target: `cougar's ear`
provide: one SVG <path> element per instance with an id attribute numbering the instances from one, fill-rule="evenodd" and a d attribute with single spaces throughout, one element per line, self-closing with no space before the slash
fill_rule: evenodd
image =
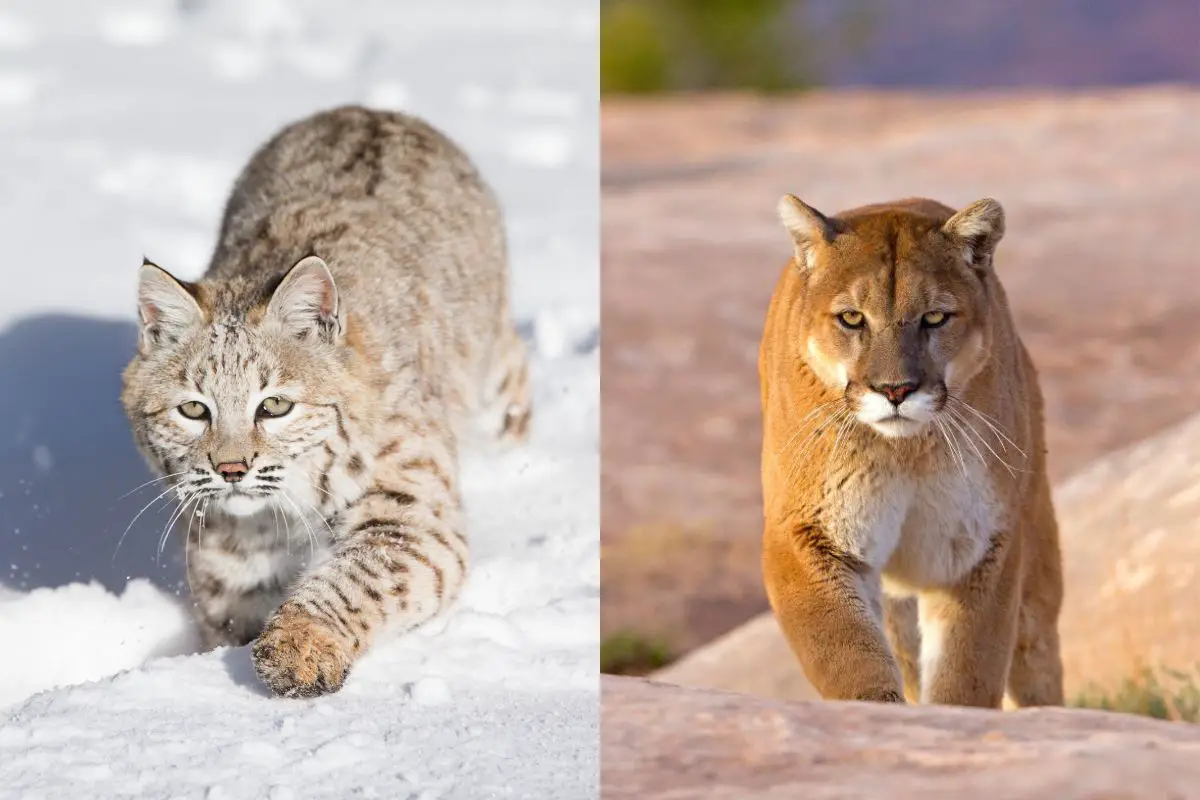
<path id="1" fill-rule="evenodd" d="M 164 343 L 176 340 L 189 329 L 203 323 L 205 316 L 194 295 L 191 285 L 177 280 L 165 270 L 145 259 L 138 274 L 138 305 L 140 325 L 139 349 L 145 355 Z"/>
<path id="2" fill-rule="evenodd" d="M 984 198 L 967 206 L 952 216 L 942 227 L 942 232 L 961 246 L 964 258 L 971 267 L 977 270 L 986 270 L 991 266 L 993 254 L 1005 231 L 1005 213 L 999 202 L 990 198 Z"/>
<path id="3" fill-rule="evenodd" d="M 777 209 L 781 221 L 793 240 L 795 251 L 795 260 L 798 267 L 805 270 L 813 269 L 815 263 L 815 246 L 818 242 L 831 243 L 837 234 L 836 227 L 833 222 L 818 211 L 791 194 L 787 194 L 779 201 Z"/>
<path id="4" fill-rule="evenodd" d="M 290 269 L 274 292 L 267 308 L 266 317 L 280 323 L 289 334 L 299 338 L 314 336 L 330 341 L 336 340 L 342 335 L 344 327 L 338 292 L 334 279 L 326 263 L 319 257 L 312 255 L 300 260 Z"/>

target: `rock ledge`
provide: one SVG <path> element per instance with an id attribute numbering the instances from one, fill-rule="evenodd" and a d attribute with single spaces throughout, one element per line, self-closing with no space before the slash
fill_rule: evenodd
<path id="1" fill-rule="evenodd" d="M 1200 798 L 1200 727 L 1103 712 L 1063 709 L 1036 709 L 1002 712 L 944 707 L 818 702 L 787 703 L 744 695 L 691 689 L 639 679 L 603 677 L 602 758 L 603 797 L 660 800 L 690 798 L 896 798 L 1043 798 L 1056 800 Z"/>

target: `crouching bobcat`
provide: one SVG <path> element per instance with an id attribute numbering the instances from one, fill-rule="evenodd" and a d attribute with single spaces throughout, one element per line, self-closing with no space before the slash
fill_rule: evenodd
<path id="1" fill-rule="evenodd" d="M 1062 704 L 1063 692 L 1057 621 L 1062 598 L 1061 559 L 1045 461 L 1042 402 L 1033 365 L 1015 330 L 992 259 L 1005 227 L 1000 204 L 987 198 L 958 211 L 924 198 L 867 206 L 828 218 L 789 194 L 778 209 L 795 245 L 794 256 L 778 282 L 768 313 L 759 357 L 764 428 L 762 460 L 765 518 L 763 565 L 767 592 L 776 617 L 811 683 L 826 698 L 1000 707 L 1006 696 L 1016 706 Z"/>
<path id="2" fill-rule="evenodd" d="M 317 114 L 284 128 L 255 154 L 234 185 L 210 267 L 199 283 L 184 283 L 149 262 L 141 268 L 138 291 L 141 331 L 138 351 L 124 374 L 123 402 L 137 443 L 154 469 L 170 481 L 188 524 L 185 552 L 196 618 L 207 646 L 253 644 L 256 672 L 278 696 L 314 696 L 340 689 L 352 664 L 381 629 L 404 630 L 426 621 L 453 601 L 466 578 L 467 550 L 457 479 L 457 439 L 470 412 L 478 412 L 501 438 L 522 438 L 530 416 L 526 353 L 508 317 L 506 242 L 498 203 L 468 158 L 443 135 L 413 116 L 346 107 Z"/>

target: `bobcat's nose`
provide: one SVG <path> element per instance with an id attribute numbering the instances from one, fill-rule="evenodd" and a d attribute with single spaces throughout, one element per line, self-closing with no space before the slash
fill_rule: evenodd
<path id="1" fill-rule="evenodd" d="M 248 472 L 249 468 L 247 462 L 243 460 L 234 462 L 224 462 L 216 465 L 216 470 L 226 482 L 235 483 L 241 480 Z"/>
<path id="2" fill-rule="evenodd" d="M 898 383 L 878 384 L 871 387 L 876 391 L 884 395 L 893 405 L 898 407 L 908 397 L 918 389 L 918 384 L 915 382 L 906 382 L 902 383 Z"/>

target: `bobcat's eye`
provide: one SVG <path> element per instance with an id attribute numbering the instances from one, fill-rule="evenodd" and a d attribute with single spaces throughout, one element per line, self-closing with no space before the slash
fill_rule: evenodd
<path id="1" fill-rule="evenodd" d="M 922 326 L 926 328 L 934 328 L 941 327 L 949 320 L 951 315 L 947 313 L 938 311 L 925 313 L 922 318 Z"/>
<path id="2" fill-rule="evenodd" d="M 861 312 L 852 310 L 840 312 L 837 316 L 839 323 L 846 328 L 851 329 L 858 329 L 862 327 L 865 321 L 864 316 Z"/>
<path id="3" fill-rule="evenodd" d="M 208 419 L 210 415 L 209 410 L 203 403 L 196 401 L 190 401 L 182 404 L 178 407 L 178 411 L 186 418 L 194 420 L 201 420 Z"/>
<path id="4" fill-rule="evenodd" d="M 272 418 L 284 416 L 290 412 L 294 406 L 293 402 L 282 397 L 272 396 L 263 400 L 258 409 L 257 415 L 260 417 L 270 417 Z"/>

